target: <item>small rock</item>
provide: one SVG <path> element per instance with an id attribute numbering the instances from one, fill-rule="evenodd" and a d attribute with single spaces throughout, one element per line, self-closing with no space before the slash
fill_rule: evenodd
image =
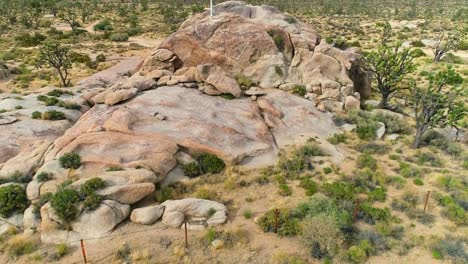
<path id="1" fill-rule="evenodd" d="M 388 135 L 384 138 L 389 141 L 393 141 L 397 140 L 400 136 L 399 134 L 392 134 Z"/>
<path id="2" fill-rule="evenodd" d="M 252 95 L 251 98 L 252 101 L 256 101 L 257 100 L 257 96 L 256 95 Z"/>
<path id="3" fill-rule="evenodd" d="M 163 214 L 165 206 L 156 205 L 155 206 L 151 206 L 140 208 L 134 209 L 131 214 L 130 219 L 133 222 L 139 224 L 143 224 L 148 225 L 152 224 L 158 220 Z"/>
<path id="4" fill-rule="evenodd" d="M 357 126 L 358 125 L 352 124 L 345 124 L 343 125 L 339 128 L 342 128 L 340 129 L 346 132 L 351 132 L 356 130 Z"/>
<path id="5" fill-rule="evenodd" d="M 167 117 L 166 116 L 161 114 L 157 114 L 156 117 L 157 119 L 162 120 L 160 121 L 166 120 Z"/>
<path id="6" fill-rule="evenodd" d="M 214 240 L 211 244 L 213 248 L 213 249 L 218 250 L 223 248 L 224 246 L 224 241 L 219 239 Z"/>
<path id="7" fill-rule="evenodd" d="M 322 112 L 326 112 L 326 110 L 325 106 L 323 102 L 321 102 L 317 105 L 317 109 Z"/>
<path id="8" fill-rule="evenodd" d="M 352 96 L 346 96 L 344 106 L 345 110 L 359 110 L 360 108 L 360 101 L 354 97 Z"/>
<path id="9" fill-rule="evenodd" d="M 161 246 L 167 249 L 172 243 L 172 242 L 169 238 L 165 237 L 161 238 L 159 243 L 160 243 Z"/>
<path id="10" fill-rule="evenodd" d="M 386 130 L 385 128 L 385 124 L 381 122 L 378 122 L 378 127 L 376 131 L 376 138 L 378 139 L 382 139 L 384 135 Z"/>
<path id="11" fill-rule="evenodd" d="M 262 89 L 258 87 L 251 87 L 251 88 L 247 90 L 244 92 L 245 94 L 250 96 L 254 95 L 256 96 L 260 95 L 264 95 L 266 94 L 265 90 Z"/>
<path id="12" fill-rule="evenodd" d="M 163 216 L 162 223 L 168 226 L 175 228 L 179 228 L 182 224 L 184 222 L 185 218 L 184 214 L 179 212 L 167 212 L 163 214 Z"/>

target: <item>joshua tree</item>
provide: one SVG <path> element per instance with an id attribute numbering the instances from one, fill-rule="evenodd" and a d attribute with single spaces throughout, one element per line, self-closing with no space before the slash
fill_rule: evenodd
<path id="1" fill-rule="evenodd" d="M 450 126 L 458 128 L 459 124 L 467 113 L 467 108 L 464 99 L 468 93 L 467 88 L 462 86 L 463 78 L 450 67 L 446 70 L 429 76 L 429 83 L 427 88 L 419 88 L 413 83 L 411 88 L 412 98 L 412 103 L 414 110 L 414 115 L 416 122 L 416 127 L 417 131 L 413 143 L 413 148 L 419 148 L 422 136 L 430 129 L 438 127 L 445 127 Z"/>
<path id="2" fill-rule="evenodd" d="M 436 61 L 437 62 L 441 60 L 444 55 L 448 52 L 457 50 L 464 35 L 461 31 L 457 30 L 455 30 L 451 32 L 444 32 L 437 36 L 436 41 L 436 43 L 433 51 L 434 55 L 434 61 Z"/>
<path id="3" fill-rule="evenodd" d="M 38 59 L 38 66 L 41 67 L 45 66 L 54 68 L 57 72 L 60 77 L 63 86 L 67 88 L 70 84 L 70 80 L 68 78 L 69 73 L 69 69 L 71 69 L 72 65 L 72 61 L 69 55 L 70 51 L 69 47 L 60 45 L 59 43 L 49 42 L 41 47 L 40 52 Z"/>
<path id="4" fill-rule="evenodd" d="M 365 57 L 366 69 L 371 72 L 377 83 L 377 88 L 381 94 L 382 98 L 379 107 L 382 108 L 390 109 L 388 102 L 395 93 L 404 88 L 403 84 L 406 76 L 415 70 L 412 53 L 409 48 L 403 48 L 401 43 L 397 43 L 393 46 L 389 44 L 389 40 L 391 32 L 391 26 L 387 23 L 382 32 L 381 41 L 376 51 L 369 52 Z"/>

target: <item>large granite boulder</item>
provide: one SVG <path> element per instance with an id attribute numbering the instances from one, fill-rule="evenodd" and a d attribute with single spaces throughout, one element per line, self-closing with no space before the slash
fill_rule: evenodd
<path id="1" fill-rule="evenodd" d="M 278 88 L 283 85 L 319 86 L 331 96 L 326 94 L 318 99 L 330 99 L 343 102 L 346 96 L 351 96 L 358 91 L 363 98 L 369 95 L 370 87 L 370 79 L 360 66 L 360 55 L 353 50 L 340 50 L 324 42 L 312 25 L 303 23 L 271 6 L 253 6 L 240 1 L 228 1 L 215 6 L 214 12 L 215 16 L 211 17 L 208 11 L 191 17 L 178 30 L 161 43 L 142 65 L 141 71 L 143 75 L 155 76 L 150 72 L 170 71 L 177 75 L 179 69 L 197 67 L 199 76 L 207 75 L 212 68 L 217 68 L 216 73 L 217 78 L 203 79 L 204 83 L 209 83 L 222 93 L 230 93 L 238 98 L 239 90 L 233 88 L 232 79 L 242 76 L 261 88 Z M 202 65 L 214 65 L 209 68 Z M 209 94 L 215 94 L 211 89 Z"/>

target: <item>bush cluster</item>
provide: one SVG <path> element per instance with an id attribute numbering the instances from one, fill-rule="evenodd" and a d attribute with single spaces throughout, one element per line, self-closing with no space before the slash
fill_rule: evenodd
<path id="1" fill-rule="evenodd" d="M 202 173 L 208 173 L 215 174 L 219 173 L 223 171 L 225 167 L 225 165 L 224 161 L 216 156 L 217 155 L 206 153 L 195 153 L 194 156 L 195 160 L 197 161 L 199 166 Z"/>
<path id="2" fill-rule="evenodd" d="M 81 165 L 81 157 L 76 153 L 67 153 L 65 154 L 59 158 L 60 165 L 64 168 L 69 169 L 78 169 Z"/>
<path id="3" fill-rule="evenodd" d="M 29 200 L 27 199 L 26 192 L 21 186 L 14 184 L 3 187 L 0 188 L 0 216 L 6 218 L 10 216 L 15 213 L 22 213 L 29 205 Z"/>

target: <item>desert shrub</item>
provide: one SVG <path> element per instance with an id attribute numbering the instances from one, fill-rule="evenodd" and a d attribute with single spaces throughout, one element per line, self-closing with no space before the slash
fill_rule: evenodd
<path id="1" fill-rule="evenodd" d="M 291 236 L 299 234 L 300 230 L 299 221 L 294 215 L 291 210 L 285 209 L 280 209 L 278 219 L 278 235 L 283 236 Z M 275 232 L 275 210 L 269 210 L 265 215 L 261 217 L 258 223 L 261 229 L 265 232 Z"/>
<path id="2" fill-rule="evenodd" d="M 416 185 L 420 186 L 424 185 L 424 183 L 422 179 L 418 178 L 417 178 L 413 180 L 413 183 Z"/>
<path id="3" fill-rule="evenodd" d="M 15 257 L 18 257 L 24 255 L 30 254 L 36 250 L 37 248 L 37 244 L 38 244 L 34 239 L 34 238 L 26 234 L 21 234 L 14 236 L 7 241 L 7 251 L 8 255 Z"/>
<path id="4" fill-rule="evenodd" d="M 34 111 L 31 116 L 33 119 L 41 119 L 42 117 L 42 113 L 38 111 Z"/>
<path id="5" fill-rule="evenodd" d="M 113 29 L 112 24 L 110 19 L 106 18 L 100 21 L 96 24 L 94 25 L 93 29 L 96 31 L 109 31 Z"/>
<path id="6" fill-rule="evenodd" d="M 328 137 L 328 141 L 332 144 L 336 145 L 340 143 L 347 143 L 347 139 L 348 139 L 347 135 L 343 133 L 339 134 L 332 134 L 334 135 L 329 138 Z"/>
<path id="7" fill-rule="evenodd" d="M 53 110 L 49 110 L 51 111 L 47 111 L 42 114 L 42 119 L 47 120 L 62 120 L 66 119 L 66 117 L 64 113 L 59 111 Z"/>
<path id="8" fill-rule="evenodd" d="M 460 145 L 456 142 L 451 141 L 448 137 L 443 134 L 442 133 L 435 130 L 430 130 L 422 137 L 421 141 L 421 145 L 425 146 L 429 146 L 430 145 L 435 146 L 449 154 L 453 156 L 460 156 L 460 155 L 463 151 Z"/>
<path id="9" fill-rule="evenodd" d="M 443 258 L 445 257 L 453 259 L 455 263 L 466 263 L 468 260 L 468 254 L 466 251 L 466 240 L 462 238 L 454 237 L 449 235 L 444 238 L 440 240 L 433 246 L 433 250 L 437 250 Z"/>
<path id="10" fill-rule="evenodd" d="M 363 220 L 364 221 L 369 224 L 374 224 L 378 221 L 388 221 L 391 215 L 389 209 L 387 208 L 382 209 L 382 208 L 373 207 L 372 205 L 366 202 L 359 204 L 359 209 L 358 218 Z"/>
<path id="11" fill-rule="evenodd" d="M 425 57 L 426 55 L 424 51 L 418 48 L 414 49 L 411 52 L 412 56 L 416 58 L 421 57 Z"/>
<path id="12" fill-rule="evenodd" d="M 155 198 L 156 202 L 161 203 L 162 203 L 167 200 L 173 199 L 173 189 L 170 187 L 158 187 L 155 194 Z"/>
<path id="13" fill-rule="evenodd" d="M 236 80 L 240 86 L 246 87 L 249 88 L 254 85 L 253 82 L 244 75 L 243 74 L 239 74 L 236 76 Z"/>
<path id="14" fill-rule="evenodd" d="M 433 167 L 441 167 L 442 165 L 442 161 L 436 156 L 432 153 L 428 152 L 420 152 L 415 155 L 415 156 L 417 164 L 422 165 L 429 165 Z"/>
<path id="15" fill-rule="evenodd" d="M 367 154 L 363 154 L 359 156 L 357 160 L 357 164 L 358 168 L 368 168 L 372 170 L 376 170 L 377 168 L 377 162 L 371 155 Z"/>
<path id="16" fill-rule="evenodd" d="M 251 210 L 247 209 L 243 211 L 243 215 L 245 219 L 251 219 L 253 216 L 253 214 Z"/>
<path id="17" fill-rule="evenodd" d="M 386 114 L 381 112 L 377 112 L 373 117 L 374 120 L 385 124 L 386 133 L 391 134 L 395 133 L 400 134 L 406 134 L 410 133 L 411 129 L 407 122 L 403 119 L 393 114 Z"/>
<path id="18" fill-rule="evenodd" d="M 84 54 L 72 51 L 69 54 L 69 58 L 71 62 L 77 63 L 81 63 L 86 64 L 90 62 L 91 60 L 90 56 L 88 54 Z"/>
<path id="19" fill-rule="evenodd" d="M 109 167 L 106 171 L 109 172 L 118 171 L 122 171 L 125 169 L 120 166 L 116 165 L 113 165 Z"/>
<path id="20" fill-rule="evenodd" d="M 219 95 L 221 96 L 219 97 L 221 97 L 226 100 L 234 100 L 236 97 L 233 95 L 229 93 L 223 93 Z"/>
<path id="21" fill-rule="evenodd" d="M 194 194 L 196 198 L 211 200 L 217 200 L 218 196 L 216 192 L 212 190 L 205 187 L 201 187 L 196 190 L 195 194 Z"/>
<path id="22" fill-rule="evenodd" d="M 304 220 L 302 224 L 302 228 L 301 239 L 307 247 L 311 253 L 313 257 L 321 259 L 322 258 L 328 256 L 332 257 L 337 254 L 339 248 L 344 241 L 344 236 L 336 222 L 333 217 L 321 214 L 315 216 L 309 217 Z"/>
<path id="23" fill-rule="evenodd" d="M 6 182 L 10 182 L 17 183 L 26 184 L 32 181 L 32 176 L 28 174 L 24 174 L 17 170 L 11 174 L 6 178 L 0 178 L 0 182 L 3 181 L 6 183 Z"/>
<path id="24" fill-rule="evenodd" d="M 39 183 L 47 181 L 52 179 L 52 173 L 44 172 L 42 172 L 36 176 L 38 177 L 36 178 Z"/>
<path id="25" fill-rule="evenodd" d="M 382 202 L 386 200 L 386 192 L 384 188 L 379 187 L 374 189 L 368 193 L 368 199 L 371 201 L 380 201 Z"/>
<path id="26" fill-rule="evenodd" d="M 307 165 L 306 161 L 305 161 L 304 157 L 300 156 L 286 157 L 286 155 L 280 155 L 280 157 L 277 164 L 278 168 L 288 177 L 295 177 L 301 173 L 302 171 L 306 169 Z"/>
<path id="27" fill-rule="evenodd" d="M 185 176 L 192 178 L 196 177 L 202 174 L 201 173 L 200 167 L 197 162 L 191 162 L 189 163 L 181 165 Z"/>
<path id="28" fill-rule="evenodd" d="M 419 47 L 417 48 L 425 47 L 424 43 L 420 40 L 414 40 L 416 41 L 412 41 L 411 44 L 413 47 Z"/>
<path id="29" fill-rule="evenodd" d="M 468 225 L 468 213 L 465 211 L 466 210 L 457 204 L 449 204 L 445 210 L 444 210 L 443 214 L 447 216 L 448 219 L 459 225 Z"/>
<path id="30" fill-rule="evenodd" d="M 104 62 L 106 61 L 106 57 L 105 55 L 101 53 L 102 54 L 98 54 L 96 57 L 95 61 L 98 63 Z"/>
<path id="31" fill-rule="evenodd" d="M 80 193 L 84 195 L 89 195 L 95 193 L 95 191 L 96 191 L 105 187 L 107 185 L 106 184 L 102 179 L 98 177 L 95 177 L 88 180 L 80 186 Z"/>
<path id="32" fill-rule="evenodd" d="M 339 228 L 345 231 L 350 229 L 352 221 L 351 215 L 349 211 L 339 206 L 337 202 L 328 198 L 321 194 L 317 194 L 312 196 L 309 201 L 299 204 L 295 209 L 293 213 L 295 217 L 299 219 L 303 219 L 309 216 L 313 216 L 317 215 L 322 214 L 332 217 Z"/>
<path id="33" fill-rule="evenodd" d="M 40 101 L 44 102 L 46 105 L 47 106 L 51 106 L 56 105 L 59 101 L 56 97 L 52 96 L 50 97 L 43 95 L 39 95 L 38 97 L 37 95 L 37 100 Z"/>
<path id="34" fill-rule="evenodd" d="M 372 190 L 379 187 L 384 186 L 385 182 L 385 179 L 383 175 L 378 171 L 369 168 L 365 168 L 363 169 L 359 169 L 354 171 L 354 173 L 353 177 L 350 177 L 346 178 L 347 182 L 351 183 L 358 189 L 363 187 L 367 189 Z"/>
<path id="35" fill-rule="evenodd" d="M 399 167 L 399 172 L 401 175 L 402 176 L 406 178 L 410 178 L 419 177 L 421 174 L 421 170 L 415 167 L 408 163 L 404 162 L 400 162 Z"/>
<path id="36" fill-rule="evenodd" d="M 279 183 L 279 195 L 284 196 L 288 196 L 292 195 L 292 191 L 290 187 L 286 184 L 285 183 L 281 183 L 280 185 Z"/>
<path id="37" fill-rule="evenodd" d="M 129 37 L 130 36 L 126 33 L 114 33 L 109 36 L 109 38 L 110 40 L 116 42 L 124 42 L 128 41 Z"/>
<path id="38" fill-rule="evenodd" d="M 372 230 L 363 230 L 356 233 L 354 233 L 353 240 L 358 241 L 367 241 L 373 250 L 374 252 L 372 253 L 382 253 L 388 250 L 389 246 L 387 240 L 379 233 Z M 388 223 L 383 223 L 387 226 L 388 226 Z M 379 223 L 377 223 L 376 227 L 377 227 Z"/>
<path id="39" fill-rule="evenodd" d="M 324 152 L 317 144 L 313 143 L 308 143 L 300 147 L 296 150 L 296 156 L 310 157 L 313 156 L 325 156 L 325 154 Z"/>
<path id="40" fill-rule="evenodd" d="M 449 53 L 445 53 L 447 54 L 440 60 L 447 63 L 456 64 L 464 64 L 464 60 L 461 57 L 454 54 L 450 52 Z"/>
<path id="41" fill-rule="evenodd" d="M 0 188 L 0 216 L 6 218 L 10 216 L 15 213 L 22 213 L 29 205 L 29 201 L 27 198 L 25 190 L 21 186 L 14 184 L 3 187 Z"/>
<path id="42" fill-rule="evenodd" d="M 344 182 L 335 182 L 331 183 L 327 183 L 323 184 L 322 189 L 324 193 L 328 196 L 337 200 L 345 200 L 347 201 L 354 200 L 355 194 L 355 189 L 353 185 L 352 184 L 348 184 Z"/>
<path id="43" fill-rule="evenodd" d="M 414 208 L 415 208 L 420 201 L 419 197 L 416 194 L 408 192 L 405 192 L 402 197 L 401 199 L 394 198 L 391 203 L 391 207 L 395 210 L 405 212 Z"/>
<path id="44" fill-rule="evenodd" d="M 365 143 L 361 143 L 356 146 L 356 150 L 357 150 L 362 153 L 371 154 L 381 154 L 381 155 L 386 153 L 391 149 L 385 144 L 384 144 L 373 142 L 363 142 Z"/>
<path id="45" fill-rule="evenodd" d="M 212 208 L 209 208 L 208 212 L 207 210 L 207 217 L 209 218 L 213 216 L 216 212 L 216 209 Z"/>
<path id="46" fill-rule="evenodd" d="M 378 124 L 372 123 L 365 123 L 358 125 L 356 129 L 356 132 L 359 138 L 363 140 L 371 140 L 375 138 L 376 137 L 377 125 Z"/>
<path id="47" fill-rule="evenodd" d="M 52 207 L 55 211 L 58 217 L 64 221 L 65 223 L 69 223 L 74 220 L 77 216 L 79 212 L 76 205 L 79 200 L 79 193 L 75 190 L 67 188 L 59 188 L 59 190 L 50 198 L 50 202 Z"/>
<path id="48" fill-rule="evenodd" d="M 48 92 L 47 95 L 53 97 L 60 97 L 65 94 L 69 95 L 73 95 L 73 92 L 65 90 L 59 89 L 53 89 L 53 90 Z"/>
<path id="49" fill-rule="evenodd" d="M 442 188 L 448 191 L 451 191 L 463 188 L 465 184 L 462 183 L 459 179 L 455 177 L 450 175 L 445 175 L 447 176 L 441 176 L 437 178 L 437 185 Z"/>
<path id="50" fill-rule="evenodd" d="M 78 104 L 72 102 L 60 101 L 58 104 L 58 106 L 68 109 L 76 110 L 80 110 L 81 108 L 82 107 Z"/>
<path id="51" fill-rule="evenodd" d="M 62 243 L 55 246 L 55 256 L 59 259 L 68 254 L 70 250 L 69 249 L 68 245 L 64 243 Z"/>
<path id="52" fill-rule="evenodd" d="M 81 157 L 76 153 L 67 153 L 65 154 L 59 158 L 60 165 L 64 168 L 69 169 L 78 169 L 81 165 Z"/>
<path id="53" fill-rule="evenodd" d="M 317 185 L 310 177 L 306 177 L 306 178 L 301 179 L 300 185 L 298 185 L 306 190 L 306 194 L 307 196 L 311 196 L 315 194 L 317 191 Z"/>
<path id="54" fill-rule="evenodd" d="M 306 95 L 307 93 L 306 87 L 304 86 L 297 86 L 293 88 L 292 93 L 294 94 L 302 97 Z"/>
<path id="55" fill-rule="evenodd" d="M 215 155 L 214 154 L 202 153 L 197 153 L 193 155 L 195 159 L 198 163 L 200 167 L 200 171 L 203 173 L 210 173 L 214 174 L 219 173 L 223 171 L 225 167 L 225 165 L 224 161 L 219 158 Z"/>
<path id="56" fill-rule="evenodd" d="M 21 46 L 26 47 L 31 47 L 36 46 L 42 43 L 47 37 L 37 32 L 33 33 L 35 34 L 24 33 L 20 34 L 15 37 L 15 41 Z"/>
<path id="57" fill-rule="evenodd" d="M 285 47 L 285 41 L 282 35 L 279 33 L 273 30 L 268 31 L 268 33 L 273 40 L 275 44 L 279 51 L 284 51 Z"/>
<path id="58" fill-rule="evenodd" d="M 353 245 L 355 246 L 351 246 L 348 250 L 348 256 L 351 262 L 354 263 L 364 263 L 368 256 L 367 255 L 364 249 L 363 249 L 359 246 Z"/>
<path id="59" fill-rule="evenodd" d="M 328 174 L 332 173 L 332 169 L 329 167 L 324 167 L 323 170 L 324 174 Z"/>

